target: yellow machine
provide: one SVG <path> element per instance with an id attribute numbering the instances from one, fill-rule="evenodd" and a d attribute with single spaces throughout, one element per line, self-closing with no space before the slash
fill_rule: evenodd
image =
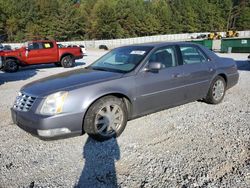
<path id="1" fill-rule="evenodd" d="M 208 39 L 211 40 L 217 40 L 222 38 L 222 35 L 220 33 L 214 32 L 210 32 L 212 33 L 208 34 Z"/>
<path id="2" fill-rule="evenodd" d="M 235 30 L 230 30 L 226 32 L 226 37 L 229 38 L 235 37 L 239 37 L 239 33 Z"/>

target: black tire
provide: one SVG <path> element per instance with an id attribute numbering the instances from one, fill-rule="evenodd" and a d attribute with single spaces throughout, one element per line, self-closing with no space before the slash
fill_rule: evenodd
<path id="1" fill-rule="evenodd" d="M 84 119 L 84 122 L 83 129 L 89 136 L 98 141 L 103 141 L 107 140 L 111 138 L 115 138 L 121 135 L 125 128 L 127 123 L 128 114 L 126 106 L 123 101 L 123 100 L 113 96 L 107 96 L 98 100 L 94 103 L 92 104 L 88 110 Z M 115 131 L 112 126 L 115 126 Z M 108 114 L 112 113 L 114 116 Z M 118 121 L 119 123 L 115 123 L 115 121 Z"/>
<path id="2" fill-rule="evenodd" d="M 61 65 L 65 68 L 70 68 L 75 66 L 75 58 L 74 60 L 73 56 L 69 55 L 65 56 L 61 59 Z"/>
<path id="3" fill-rule="evenodd" d="M 223 77 L 219 76 L 217 76 L 212 82 L 210 87 L 206 98 L 205 97 L 205 102 L 209 103 L 210 104 L 216 104 L 220 103 L 223 99 L 225 95 L 226 91 L 226 83 Z M 216 92 L 216 87 L 217 87 L 221 88 Z"/>
<path id="4" fill-rule="evenodd" d="M 17 72 L 19 68 L 18 61 L 14 59 L 8 59 L 6 60 L 5 60 L 3 68 L 4 73 L 5 72 L 11 72 L 9 73 Z"/>
<path id="5" fill-rule="evenodd" d="M 62 67 L 62 64 L 59 62 L 55 62 L 57 63 L 54 63 L 56 67 Z"/>
<path id="6" fill-rule="evenodd" d="M 99 45 L 99 49 L 109 50 L 107 49 L 109 48 L 105 45 Z"/>

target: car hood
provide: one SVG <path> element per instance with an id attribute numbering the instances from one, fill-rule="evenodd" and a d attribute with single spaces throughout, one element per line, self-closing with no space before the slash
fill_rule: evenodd
<path id="1" fill-rule="evenodd" d="M 10 50 L 6 50 L 0 51 L 0 54 L 3 56 L 9 56 L 13 55 L 14 56 L 18 53 L 19 53 L 24 49 L 22 48 L 18 49 Z"/>
<path id="2" fill-rule="evenodd" d="M 24 86 L 21 90 L 22 92 L 35 96 L 39 97 L 43 97 L 55 92 L 60 91 L 66 91 L 75 88 L 81 87 L 100 82 L 107 81 L 112 79 L 116 79 L 122 77 L 123 74 L 119 73 L 109 72 L 105 71 L 101 71 L 86 69 L 79 69 L 71 71 L 70 71 L 58 74 L 41 79 L 38 80 L 30 83 Z"/>

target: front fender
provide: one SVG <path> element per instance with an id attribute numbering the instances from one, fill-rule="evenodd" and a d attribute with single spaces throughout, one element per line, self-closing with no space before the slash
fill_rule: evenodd
<path id="1" fill-rule="evenodd" d="M 19 58 L 15 56 L 3 56 L 3 62 L 4 62 L 8 59 L 15 59 L 18 63 L 20 65 L 25 65 L 20 58 Z"/>
<path id="2" fill-rule="evenodd" d="M 132 106 L 135 99 L 134 100 L 133 96 L 136 96 L 135 93 L 136 92 L 135 87 L 135 82 L 131 82 L 132 78 L 128 77 L 129 78 L 122 78 L 108 81 L 87 86 L 69 91 L 69 98 L 67 108 L 70 111 L 79 111 L 83 113 L 83 115 L 85 114 L 87 110 L 94 102 L 102 97 L 109 95 L 117 95 L 125 97 L 131 102 Z"/>

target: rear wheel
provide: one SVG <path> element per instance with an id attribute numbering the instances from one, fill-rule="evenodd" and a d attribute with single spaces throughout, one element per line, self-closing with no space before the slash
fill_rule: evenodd
<path id="1" fill-rule="evenodd" d="M 12 72 L 10 73 L 14 72 L 17 72 L 19 68 L 18 61 L 14 59 L 8 59 L 4 62 L 3 71 L 8 72 Z"/>
<path id="2" fill-rule="evenodd" d="M 107 96 L 102 98 L 98 100 L 92 105 L 90 106 L 89 110 L 88 110 L 84 120 L 84 131 L 91 137 L 96 140 L 101 141 L 108 140 L 108 139 L 117 137 L 124 131 L 127 121 L 127 119 L 128 115 L 126 106 L 122 100 L 116 97 L 111 96 Z"/>
<path id="3" fill-rule="evenodd" d="M 69 68 L 74 66 L 75 65 L 75 61 L 73 57 L 74 56 L 68 55 L 64 57 L 61 59 L 61 65 L 65 68 Z"/>
<path id="4" fill-rule="evenodd" d="M 226 89 L 226 84 L 224 78 L 220 77 L 222 76 L 217 76 L 213 81 L 208 92 L 207 96 L 205 100 L 206 102 L 212 104 L 216 104 L 220 103 L 223 99 L 225 95 Z"/>

